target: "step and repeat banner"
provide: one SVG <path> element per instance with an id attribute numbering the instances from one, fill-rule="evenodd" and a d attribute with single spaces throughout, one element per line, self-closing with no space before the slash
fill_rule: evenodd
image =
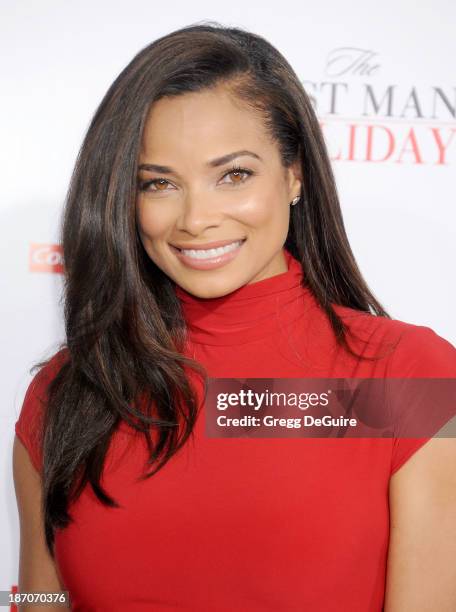
<path id="1" fill-rule="evenodd" d="M 407 1 L 377 3 L 324 1 L 299 3 L 285 0 L 278 5 L 234 0 L 220 9 L 209 2 L 178 3 L 172 0 L 163 5 L 134 0 L 128 3 L 30 1 L 0 3 L 1 21 L 2 110 L 0 117 L 2 139 L 1 224 L 2 339 L 1 370 L 3 399 L 0 414 L 2 493 L 0 500 L 0 527 L 3 553 L 0 560 L 0 590 L 14 590 L 18 583 L 19 530 L 11 463 L 14 428 L 30 378 L 29 368 L 37 361 L 52 354 L 64 336 L 61 304 L 63 260 L 57 234 L 64 197 L 77 152 L 92 114 L 114 78 L 141 48 L 160 36 L 185 25 L 205 20 L 246 28 L 264 36 L 287 57 L 310 95 L 327 143 L 337 181 L 347 231 L 360 268 L 375 295 L 394 318 L 427 326 L 456 345 L 455 288 L 456 85 L 454 69 L 456 5 L 444 0 L 419 4 Z"/>

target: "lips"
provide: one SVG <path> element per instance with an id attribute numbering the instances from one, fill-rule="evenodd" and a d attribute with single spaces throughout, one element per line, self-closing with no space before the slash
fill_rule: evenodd
<path id="1" fill-rule="evenodd" d="M 215 241 L 203 244 L 194 244 L 174 243 L 170 243 L 171 246 L 180 251 L 185 250 L 206 250 L 213 249 L 225 246 L 232 244 L 236 242 L 243 242 L 247 239 L 243 238 L 237 238 L 233 239 L 230 239 Z"/>
<path id="2" fill-rule="evenodd" d="M 182 250 L 173 245 L 169 245 L 181 263 L 187 267 L 199 270 L 212 270 L 224 266 L 237 257 L 239 252 L 243 249 L 243 245 L 247 239 L 236 241 L 222 241 L 226 244 L 222 246 L 233 245 L 233 247 L 219 253 L 209 252 L 213 249 L 202 249 L 200 244 L 200 249 L 195 249 L 193 254 L 186 250 Z M 196 256 L 197 251 L 202 253 Z M 202 251 L 206 252 L 204 255 Z M 218 247 L 212 247 L 215 249 Z"/>

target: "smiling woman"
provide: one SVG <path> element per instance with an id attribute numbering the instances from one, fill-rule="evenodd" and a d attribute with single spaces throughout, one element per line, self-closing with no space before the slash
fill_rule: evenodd
<path id="1" fill-rule="evenodd" d="M 221 611 L 308 610 L 314 612 L 456 610 L 454 525 L 456 444 L 451 440 L 409 439 L 397 436 L 382 438 L 209 438 L 205 432 L 207 378 L 456 378 L 456 348 L 429 328 L 392 319 L 370 291 L 359 270 L 346 235 L 332 170 L 321 131 L 307 94 L 287 60 L 261 36 L 236 28 L 200 23 L 160 37 L 138 53 L 111 85 L 89 125 L 70 183 L 61 227 L 65 265 L 65 344 L 40 369 L 29 386 L 15 430 L 14 473 L 21 524 L 20 591 L 68 589 L 73 610 L 165 610 Z"/>

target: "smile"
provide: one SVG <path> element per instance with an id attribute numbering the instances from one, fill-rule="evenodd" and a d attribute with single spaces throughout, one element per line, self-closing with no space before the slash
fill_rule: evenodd
<path id="1" fill-rule="evenodd" d="M 240 240 L 229 244 L 222 247 L 207 249 L 181 249 L 181 252 L 187 256 L 198 259 L 211 259 L 224 254 L 232 251 L 239 247 L 244 241 Z"/>
<path id="2" fill-rule="evenodd" d="M 242 239 L 220 247 L 207 249 L 180 249 L 170 244 L 171 248 L 181 262 L 185 265 L 194 269 L 207 270 L 219 267 L 226 264 L 234 259 L 243 246 L 245 239 Z"/>

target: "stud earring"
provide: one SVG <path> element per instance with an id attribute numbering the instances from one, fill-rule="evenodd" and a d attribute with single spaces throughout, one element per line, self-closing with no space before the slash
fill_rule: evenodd
<path id="1" fill-rule="evenodd" d="M 293 206 L 297 204 L 300 199 L 300 196 L 297 196 L 292 200 L 291 205 Z"/>

